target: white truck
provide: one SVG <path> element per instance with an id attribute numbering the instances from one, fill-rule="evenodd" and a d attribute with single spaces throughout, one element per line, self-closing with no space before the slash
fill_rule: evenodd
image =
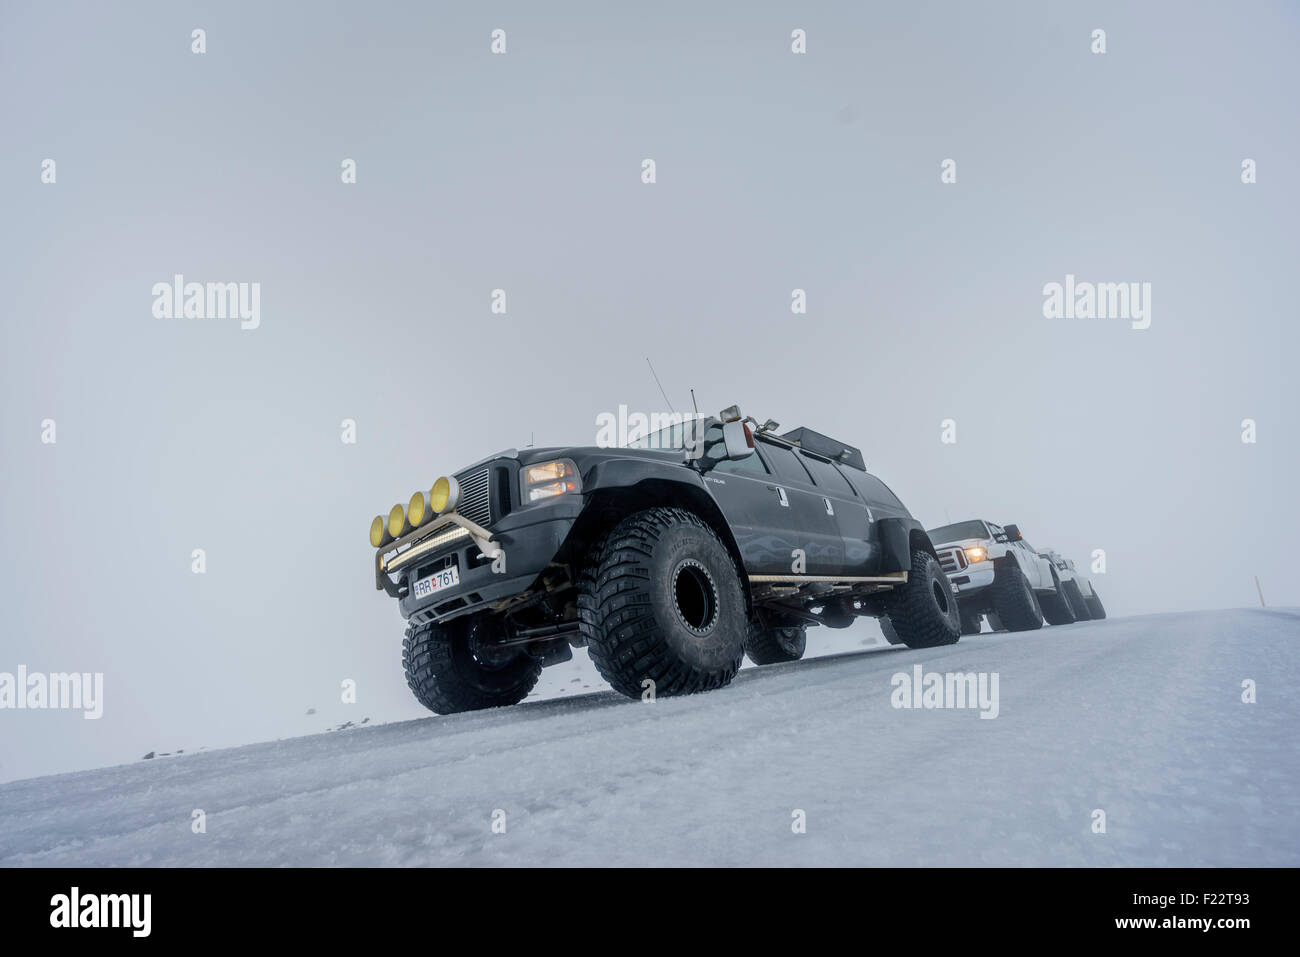
<path id="1" fill-rule="evenodd" d="M 968 520 L 929 530 L 941 566 L 950 579 L 957 596 L 963 635 L 980 632 L 983 617 L 988 614 L 994 630 L 1026 631 L 1041 628 L 1044 618 L 1052 625 L 1070 624 L 1077 619 L 1056 566 L 1052 560 L 1039 554 L 1023 537 L 1015 524 L 1003 526 L 984 520 Z"/>
<path id="2" fill-rule="evenodd" d="M 1047 548 L 1038 554 L 1052 562 L 1077 621 L 1105 619 L 1106 615 L 1105 609 L 1095 588 L 1088 577 L 1078 570 L 1073 560 L 1066 558 L 1054 550 Z"/>

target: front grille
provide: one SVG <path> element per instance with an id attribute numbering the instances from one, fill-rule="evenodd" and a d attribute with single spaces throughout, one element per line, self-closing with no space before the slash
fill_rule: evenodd
<path id="1" fill-rule="evenodd" d="M 490 468 L 484 468 L 480 471 L 457 479 L 461 488 L 460 504 L 455 509 L 460 515 L 486 528 L 491 524 Z"/>
<path id="2" fill-rule="evenodd" d="M 938 556 L 941 567 L 946 574 L 962 570 L 968 565 L 963 549 L 959 548 L 938 549 Z"/>

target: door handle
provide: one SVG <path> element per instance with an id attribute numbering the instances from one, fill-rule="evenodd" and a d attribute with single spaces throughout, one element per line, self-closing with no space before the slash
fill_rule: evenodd
<path id="1" fill-rule="evenodd" d="M 824 502 L 827 515 L 834 516 L 834 512 L 832 504 L 829 498 L 824 497 Z"/>
<path id="2" fill-rule="evenodd" d="M 776 485 L 768 485 L 767 488 L 777 492 L 779 500 L 779 504 L 783 507 L 789 507 L 789 502 L 784 488 Z"/>

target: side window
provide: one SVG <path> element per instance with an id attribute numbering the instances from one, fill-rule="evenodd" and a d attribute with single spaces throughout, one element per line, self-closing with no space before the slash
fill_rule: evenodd
<path id="1" fill-rule="evenodd" d="M 806 485 L 811 484 L 811 480 L 808 473 L 800 463 L 796 454 L 793 449 L 768 442 L 764 442 L 761 447 L 763 453 L 772 465 L 773 472 L 781 479 Z"/>
<path id="2" fill-rule="evenodd" d="M 768 474 L 768 470 L 757 453 L 749 455 L 745 458 L 737 460 L 726 459 L 721 461 L 714 467 L 714 471 L 729 473 L 753 474 L 764 476 Z"/>
<path id="3" fill-rule="evenodd" d="M 879 479 L 873 475 L 855 470 L 850 470 L 852 481 L 861 493 L 861 497 L 868 503 L 872 505 L 882 505 L 904 510 L 901 500 Z"/>
<path id="4" fill-rule="evenodd" d="M 828 492 L 853 498 L 857 495 L 842 474 L 830 463 L 811 456 L 800 454 L 801 460 L 812 474 L 816 484 Z"/>

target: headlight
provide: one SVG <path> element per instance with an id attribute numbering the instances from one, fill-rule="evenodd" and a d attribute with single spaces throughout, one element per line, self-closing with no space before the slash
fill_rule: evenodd
<path id="1" fill-rule="evenodd" d="M 980 546 L 973 546 L 965 549 L 965 554 L 970 563 L 974 563 L 986 560 L 987 556 L 987 552 L 985 548 Z"/>
<path id="2" fill-rule="evenodd" d="M 441 514 L 454 511 L 458 505 L 461 492 L 459 484 L 455 478 L 444 476 L 436 480 L 429 493 L 429 505 L 432 513 Z"/>
<path id="3" fill-rule="evenodd" d="M 388 533 L 386 521 L 382 515 L 376 515 L 372 521 L 369 536 L 372 547 L 380 548 L 393 540 L 392 536 Z"/>
<path id="4" fill-rule="evenodd" d="M 525 505 L 543 499 L 568 493 L 576 493 L 581 491 L 581 481 L 575 465 L 570 460 L 556 460 L 525 467 L 522 474 L 522 495 Z"/>
<path id="5" fill-rule="evenodd" d="M 389 534 L 395 539 L 400 537 L 407 532 L 411 530 L 405 511 L 401 504 L 396 504 L 390 511 L 388 518 L 387 529 Z"/>

